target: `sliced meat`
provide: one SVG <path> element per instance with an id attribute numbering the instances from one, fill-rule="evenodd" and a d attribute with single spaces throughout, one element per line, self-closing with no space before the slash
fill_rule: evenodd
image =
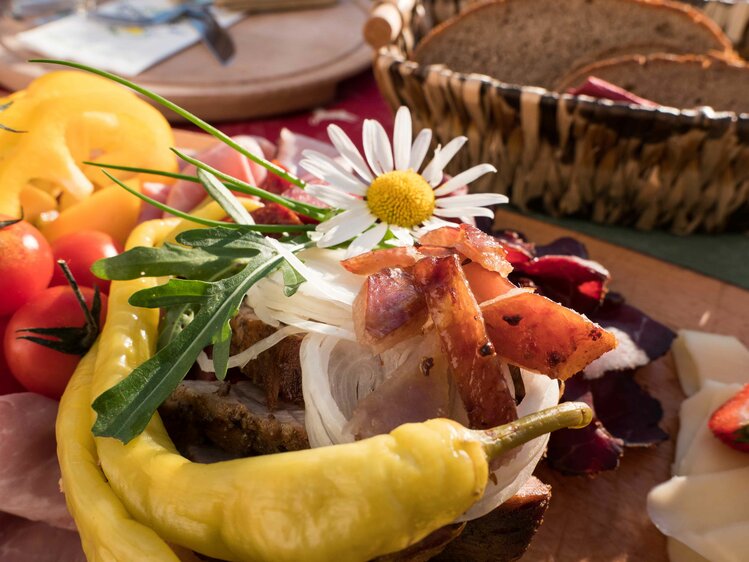
<path id="1" fill-rule="evenodd" d="M 280 400 L 302 405 L 303 401 L 300 358 L 299 353 L 303 335 L 291 335 L 261 354 L 241 369 L 242 373 L 258 386 L 264 389 L 268 407 L 272 410 L 276 408 Z M 234 355 L 274 333 L 277 329 L 260 321 L 249 308 L 241 308 L 239 313 L 231 322 L 233 331 L 231 351 Z"/>
<path id="2" fill-rule="evenodd" d="M 226 382 L 189 380 L 182 382 L 162 406 L 160 412 L 166 426 L 176 445 L 185 453 L 189 453 L 187 446 L 208 442 L 233 455 L 244 456 L 268 454 L 309 448 L 304 422 L 304 410 L 292 404 L 279 403 L 277 409 L 271 412 L 265 405 L 265 396 L 261 390 L 248 381 L 233 383 Z"/>
<path id="3" fill-rule="evenodd" d="M 499 297 L 482 305 L 481 309 L 489 336 L 495 347 L 498 355 L 508 362 L 518 366 L 564 380 L 585 368 L 588 364 L 617 345 L 613 335 L 576 312 L 538 294 L 527 292 L 513 292 Z"/>
<path id="4" fill-rule="evenodd" d="M 447 417 L 467 424 L 466 415 L 448 368 L 446 359 L 439 349 L 439 341 L 431 332 L 419 348 L 419 354 L 414 361 L 408 361 L 393 373 L 371 393 L 358 402 L 348 423 L 347 427 L 358 440 L 376 435 L 387 433 L 405 423 L 420 422 L 439 417 Z"/>
<path id="5" fill-rule="evenodd" d="M 412 246 L 405 246 L 392 248 L 375 250 L 340 261 L 343 267 L 352 273 L 360 275 L 370 275 L 381 271 L 386 268 L 409 268 L 421 259 L 427 256 L 442 257 L 455 253 L 452 249 L 435 246 L 420 246 L 418 249 Z"/>
<path id="6" fill-rule="evenodd" d="M 419 333 L 428 318 L 426 301 L 414 282 L 413 275 L 408 271 L 396 268 L 383 270 L 368 277 L 362 286 L 353 306 L 354 325 L 358 342 L 378 353 L 391 347 Z"/>
<path id="7" fill-rule="evenodd" d="M 75 525 L 69 513 L 59 484 L 61 476 L 56 454 L 55 423 L 58 406 L 56 401 L 34 393 L 25 392 L 0 396 L 0 474 L 0 510 L 34 521 L 41 521 L 53 526 L 75 530 Z"/>
<path id="8" fill-rule="evenodd" d="M 507 252 L 499 240 L 474 226 L 462 223 L 459 227 L 443 227 L 425 233 L 419 240 L 421 244 L 447 248 L 453 248 L 469 259 L 480 264 L 487 270 L 497 272 L 507 277 L 513 268 L 507 259 Z"/>
<path id="9" fill-rule="evenodd" d="M 517 418 L 516 406 L 491 341 L 488 336 L 481 310 L 472 293 L 457 255 L 443 258 L 425 258 L 414 265 L 414 279 L 426 299 L 429 314 L 440 338 L 443 352 L 447 356 L 451 371 L 466 409 L 471 428 L 488 428 L 504 424 Z"/>
<path id="10" fill-rule="evenodd" d="M 507 562 L 519 559 L 527 549 L 533 537 L 541 524 L 551 498 L 551 486 L 546 485 L 535 477 L 531 477 L 516 495 L 485 516 L 469 522 L 460 536 L 448 545 L 441 554 L 432 559 L 436 562 L 450 562 L 458 560 L 469 560 L 473 562 Z"/>
<path id="11" fill-rule="evenodd" d="M 54 527 L 41 522 L 31 521 L 4 513 L 0 513 L 0 560 L 10 562 L 86 562 L 86 557 L 82 549 L 78 533 Z"/>
<path id="12" fill-rule="evenodd" d="M 458 523 L 439 528 L 420 541 L 403 550 L 376 558 L 373 562 L 426 562 L 434 559 L 434 557 L 444 550 L 450 542 L 455 540 L 465 528 L 466 523 Z"/>

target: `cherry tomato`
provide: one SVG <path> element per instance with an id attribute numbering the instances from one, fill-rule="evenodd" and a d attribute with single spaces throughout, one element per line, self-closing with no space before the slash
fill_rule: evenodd
<path id="1" fill-rule="evenodd" d="M 18 334 L 17 331 L 30 328 L 51 327 L 82 327 L 85 323 L 85 317 L 72 289 L 68 286 L 49 287 L 17 311 L 9 320 L 4 339 L 4 349 L 6 358 L 12 374 L 26 389 L 56 399 L 60 398 L 81 356 L 63 353 L 24 339 L 18 339 L 17 335 L 33 335 L 31 334 Z M 93 301 L 94 290 L 81 286 L 81 291 L 90 308 Z M 100 317 L 100 326 L 106 315 L 107 297 L 101 294 L 102 306 Z"/>
<path id="2" fill-rule="evenodd" d="M 4 348 L 2 341 L 10 317 L 0 318 L 0 396 L 2 395 L 25 391 L 25 390 L 12 375 L 5 359 Z"/>
<path id="3" fill-rule="evenodd" d="M 61 237 L 52 243 L 52 249 L 55 261 L 65 259 L 78 285 L 90 287 L 98 286 L 102 292 L 108 293 L 110 282 L 97 278 L 90 270 L 92 264 L 99 259 L 117 255 L 122 252 L 121 246 L 108 234 L 97 231 L 79 231 Z M 50 286 L 68 285 L 61 268 L 56 264 Z"/>
<path id="4" fill-rule="evenodd" d="M 0 228 L 0 317 L 11 314 L 46 288 L 51 280 L 54 264 L 50 245 L 37 229 L 24 220 L 11 225 Z M 10 217 L 0 216 L 0 221 L 9 221 Z"/>

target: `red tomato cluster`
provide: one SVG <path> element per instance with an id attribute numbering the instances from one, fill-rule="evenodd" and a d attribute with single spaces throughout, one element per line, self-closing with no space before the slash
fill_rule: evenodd
<path id="1" fill-rule="evenodd" d="M 90 271 L 91 264 L 99 259 L 116 255 L 122 251 L 110 236 L 101 232 L 83 231 L 63 236 L 50 244 L 35 227 L 23 220 L 0 228 L 0 394 L 27 390 L 59 399 L 81 356 L 63 353 L 17 336 L 33 335 L 23 331 L 32 328 L 82 327 L 85 323 L 85 316 L 73 291 L 56 261 L 65 260 L 87 303 L 91 308 L 96 285 L 102 293 L 100 323 L 104 321 L 109 283 L 98 279 Z M 9 218 L 0 216 L 0 221 L 7 222 Z"/>

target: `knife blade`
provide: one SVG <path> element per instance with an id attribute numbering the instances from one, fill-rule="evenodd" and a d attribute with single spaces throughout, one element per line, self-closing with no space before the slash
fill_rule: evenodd
<path id="1" fill-rule="evenodd" d="M 234 42 L 227 30 L 220 25 L 211 12 L 209 6 L 205 5 L 195 4 L 186 6 L 184 15 L 200 34 L 203 42 L 221 64 L 225 66 L 231 63 L 234 57 L 236 51 Z"/>

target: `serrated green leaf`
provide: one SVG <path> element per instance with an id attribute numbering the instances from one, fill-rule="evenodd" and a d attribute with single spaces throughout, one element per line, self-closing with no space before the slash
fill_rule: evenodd
<path id="1" fill-rule="evenodd" d="M 177 279 L 170 279 L 167 283 L 151 288 L 141 290 L 131 295 L 128 302 L 133 306 L 148 308 L 166 308 L 181 305 L 192 304 L 203 305 L 208 301 L 213 292 L 213 284 L 205 281 Z"/>
<path id="2" fill-rule="evenodd" d="M 222 228 L 208 228 L 185 231 L 177 236 L 177 241 L 181 244 L 204 251 L 213 255 L 231 258 L 245 258 L 261 252 L 272 253 L 273 249 L 262 235 L 252 232 L 244 232 Z"/>
<path id="3" fill-rule="evenodd" d="M 188 277 L 195 279 L 206 279 L 217 270 L 226 269 L 232 264 L 232 260 L 210 253 L 201 249 L 191 249 L 173 244 L 167 243 L 158 248 L 137 247 L 116 256 L 99 260 L 92 265 L 91 270 L 99 278 L 110 280 L 126 280 L 146 277 L 170 275 Z"/>
<path id="4" fill-rule="evenodd" d="M 284 284 L 284 294 L 288 297 L 293 296 L 298 290 L 301 284 L 307 280 L 295 269 L 287 262 L 284 262 L 281 266 Z"/>
<path id="5" fill-rule="evenodd" d="M 142 432 L 157 409 L 174 390 L 190 369 L 201 351 L 212 343 L 215 334 L 221 332 L 237 309 L 249 288 L 282 263 L 284 257 L 277 255 L 268 256 L 262 254 L 251 259 L 239 273 L 210 285 L 210 295 L 206 303 L 200 307 L 193 321 L 188 325 L 168 344 L 145 362 L 133 370 L 127 377 L 95 399 L 92 405 L 98 416 L 92 430 L 96 436 L 114 437 L 126 443 Z"/>
<path id="6" fill-rule="evenodd" d="M 185 329 L 194 318 L 199 308 L 198 305 L 189 304 L 185 305 L 171 307 L 167 309 L 166 314 L 160 325 L 159 339 L 157 345 L 157 349 L 160 350 L 170 343 L 181 331 Z"/>

